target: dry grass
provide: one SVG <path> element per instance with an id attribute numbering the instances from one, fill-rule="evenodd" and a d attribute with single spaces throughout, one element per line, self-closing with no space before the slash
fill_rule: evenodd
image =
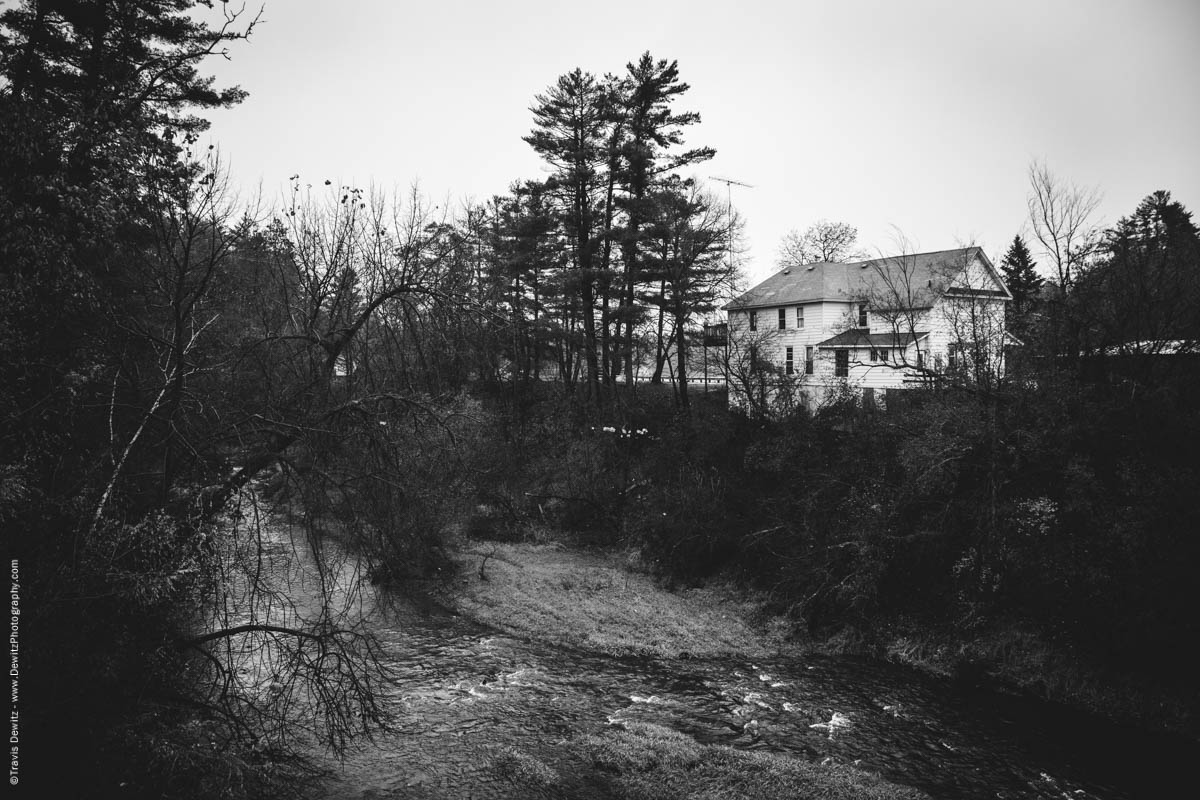
<path id="1" fill-rule="evenodd" d="M 958 664 L 975 663 L 992 679 L 1057 702 L 1061 702 L 1111 718 L 1155 729 L 1162 729 L 1191 736 L 1196 733 L 1195 703 L 1179 702 L 1179 687 L 1150 684 L 1084 661 L 1068 646 L 1013 624 L 998 623 L 990 628 L 973 632 L 969 639 L 944 632 L 937 634 L 914 629 L 894 633 L 887 639 L 886 652 L 888 659 L 944 677 L 954 676 Z"/>
<path id="2" fill-rule="evenodd" d="M 763 617 L 761 604 L 725 586 L 669 592 L 617 555 L 569 550 L 553 544 L 499 544 L 472 542 L 459 551 L 463 582 L 448 600 L 468 616 L 514 634 L 610 654 L 649 654 L 668 657 L 728 654 L 763 655 L 789 649 L 784 640 L 785 621 Z M 779 800 L 801 798 L 884 800 L 917 800 L 926 796 L 850 766 L 813 763 L 783 755 L 739 751 L 725 746 L 703 745 L 687 736 L 660 726 L 631 722 L 618 728 L 561 742 L 559 754 L 571 768 L 561 774 L 541 760 L 508 747 L 494 755 L 493 770 L 524 797 L 574 796 L 562 781 L 567 773 L 600 796 L 631 800 Z"/>
<path id="3" fill-rule="evenodd" d="M 554 787 L 560 784 L 560 779 L 555 770 L 538 759 L 512 747 L 500 748 L 492 757 L 491 767 L 499 775 L 507 779 L 517 786 L 527 788 L 544 788 Z"/>
<path id="4" fill-rule="evenodd" d="M 661 587 L 649 576 L 631 571 L 627 562 L 615 555 L 564 549 L 556 545 L 471 543 L 460 552 L 463 580 L 449 601 L 466 615 L 508 632 L 557 644 L 617 655 L 637 654 L 676 657 L 686 654 L 701 656 L 733 653 L 750 656 L 763 655 L 788 649 L 784 636 L 789 627 L 785 621 L 764 619 L 761 604 L 729 588 L 718 586 L 672 592 Z"/>
<path id="5" fill-rule="evenodd" d="M 891 784 L 871 774 L 846 765 L 818 764 L 778 754 L 739 751 L 724 746 L 703 745 L 675 731 L 649 724 L 630 723 L 624 728 L 584 738 L 582 747 L 618 797 L 628 800 L 728 800 L 743 798 L 758 800 L 792 800 L 803 798 L 874 800 L 917 800 L 926 796 L 915 789 Z"/>

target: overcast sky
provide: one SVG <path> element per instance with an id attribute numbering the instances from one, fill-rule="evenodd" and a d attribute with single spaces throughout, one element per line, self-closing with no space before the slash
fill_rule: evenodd
<path id="1" fill-rule="evenodd" d="M 415 180 L 434 198 L 485 200 L 520 179 L 542 176 L 542 165 L 521 138 L 531 127 L 533 97 L 575 66 L 594 73 L 617 72 L 645 51 L 679 63 L 681 78 L 692 86 L 677 107 L 700 112 L 703 121 L 689 130 L 688 145 L 715 147 L 718 156 L 694 174 L 733 178 L 754 188 L 732 187 L 732 200 L 747 220 L 751 277 L 757 281 L 772 272 L 781 236 L 823 218 L 857 225 L 861 244 L 873 252 L 891 252 L 897 230 L 923 251 L 977 242 L 996 260 L 1025 223 L 1026 169 L 1032 158 L 1043 158 L 1058 176 L 1102 190 L 1101 221 L 1111 224 L 1151 191 L 1165 188 L 1200 217 L 1200 3 L 1195 0 L 1107 0 L 840 2 L 672 2 L 611 0 L 595 3 L 350 0 L 270 0 L 251 41 L 234 47 L 231 61 L 213 65 L 220 84 L 238 83 L 251 94 L 241 106 L 213 115 L 212 139 L 230 160 L 236 181 L 278 199 L 288 176 L 299 172 L 303 182 L 407 187 Z"/>

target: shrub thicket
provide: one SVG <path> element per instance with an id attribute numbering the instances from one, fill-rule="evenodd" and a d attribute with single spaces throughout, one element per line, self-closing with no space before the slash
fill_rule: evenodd
<path id="1" fill-rule="evenodd" d="M 1189 455 L 1200 443 L 1200 414 L 1168 386 L 1132 398 L 1117 385 L 1043 375 L 1000 397 L 949 390 L 915 394 L 889 411 L 865 411 L 850 404 L 775 420 L 751 420 L 711 403 L 679 416 L 647 391 L 603 414 L 546 396 L 528 399 L 519 409 L 505 401 L 489 407 L 505 421 L 495 443 L 484 501 L 507 510 L 511 537 L 532 521 L 589 532 L 585 541 L 634 545 L 665 578 L 690 581 L 723 572 L 765 591 L 817 636 L 850 629 L 867 638 L 899 620 L 964 636 L 1001 622 L 1022 625 L 1111 667 L 1167 675 L 1196 636 L 1194 573 L 1200 562 L 1200 511 L 1191 500 L 1200 484 L 1200 469 Z"/>

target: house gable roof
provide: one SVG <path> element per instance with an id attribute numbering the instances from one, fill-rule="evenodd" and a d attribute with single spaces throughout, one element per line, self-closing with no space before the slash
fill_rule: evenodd
<path id="1" fill-rule="evenodd" d="M 724 306 L 725 311 L 826 301 L 849 302 L 882 294 L 902 298 L 907 307 L 930 307 L 944 294 L 963 296 L 991 296 L 1008 300 L 1012 297 L 981 248 L 971 247 L 850 262 L 818 262 L 802 266 L 786 268 L 765 280 Z M 986 288 L 973 287 L 964 279 L 969 267 L 977 263 L 981 265 L 991 285 Z"/>

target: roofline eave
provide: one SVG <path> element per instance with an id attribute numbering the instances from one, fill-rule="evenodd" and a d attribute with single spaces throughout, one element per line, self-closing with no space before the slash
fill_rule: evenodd
<path id="1" fill-rule="evenodd" d="M 743 304 L 733 301 L 722 307 L 723 310 L 745 310 L 786 306 L 792 306 L 817 303 L 832 302 L 851 303 L 862 302 L 870 298 L 855 296 L 843 296 L 839 297 L 824 297 L 812 299 L 796 299 L 785 301 L 770 301 L 754 302 Z M 930 308 L 933 306 L 919 306 L 913 308 Z"/>

